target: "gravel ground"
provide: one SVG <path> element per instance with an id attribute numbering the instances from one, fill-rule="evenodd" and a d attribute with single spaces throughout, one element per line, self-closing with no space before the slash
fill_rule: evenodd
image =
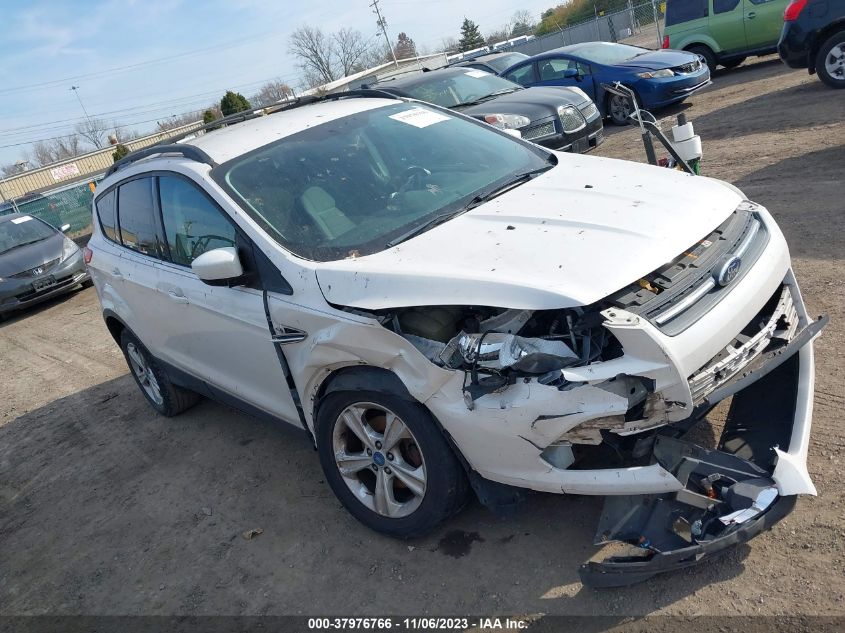
<path id="1" fill-rule="evenodd" d="M 403 543 L 368 532 L 341 508 L 324 481 L 314 452 L 302 431 L 262 423 L 209 401 L 172 420 L 156 416 L 137 390 L 101 320 L 94 290 L 84 290 L 0 325 L 0 611 L 4 614 L 440 614 L 447 613 L 602 614 L 619 618 L 651 614 L 704 615 L 832 615 L 845 613 L 845 530 L 843 431 L 839 415 L 845 401 L 843 382 L 845 199 L 842 188 L 845 159 L 845 96 L 823 87 L 818 80 L 766 57 L 714 78 L 714 86 L 665 116 L 684 110 L 705 142 L 704 173 L 733 182 L 774 213 L 791 244 L 795 268 L 811 313 L 829 313 L 832 321 L 817 345 L 816 410 L 809 463 L 820 496 L 800 499 L 796 511 L 773 530 L 707 564 L 628 588 L 597 591 L 580 586 L 576 568 L 596 553 L 591 543 L 602 500 L 537 494 L 513 517 L 500 519 L 474 503 L 428 538 Z M 634 160 L 644 159 L 637 130 L 612 128 L 598 154 Z M 242 533 L 255 527 L 264 533 L 247 540 Z"/>

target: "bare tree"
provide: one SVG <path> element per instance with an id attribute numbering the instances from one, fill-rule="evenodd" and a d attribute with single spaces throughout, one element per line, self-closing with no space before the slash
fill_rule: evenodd
<path id="1" fill-rule="evenodd" d="M 75 157 L 82 153 L 81 148 L 81 140 L 78 134 L 72 134 L 67 136 L 38 142 L 33 145 L 31 162 L 41 167 L 63 160 Z"/>
<path id="2" fill-rule="evenodd" d="M 528 11 L 524 9 L 515 12 L 511 19 L 512 25 L 511 37 L 516 37 L 526 35 L 531 35 L 537 27 L 537 23 L 533 15 Z"/>
<path id="3" fill-rule="evenodd" d="M 312 27 L 306 25 L 295 30 L 290 37 L 289 49 L 291 53 L 299 59 L 299 64 L 307 83 L 327 83 L 337 79 L 334 47 L 330 38 L 326 37 L 320 29 Z"/>
<path id="4" fill-rule="evenodd" d="M 492 46 L 494 44 L 505 41 L 509 39 L 509 30 L 506 26 L 492 32 L 487 35 L 485 39 L 488 46 Z"/>
<path id="5" fill-rule="evenodd" d="M 293 91 L 289 85 L 279 80 L 266 82 L 250 100 L 252 104 L 258 107 L 265 107 L 293 97 Z"/>
<path id="6" fill-rule="evenodd" d="M 203 117 L 202 111 L 191 111 L 193 112 L 184 113 L 180 115 L 173 115 L 169 118 L 157 122 L 157 130 L 161 132 L 168 131 L 182 126 L 201 121 Z"/>
<path id="7" fill-rule="evenodd" d="M 25 172 L 27 167 L 28 161 L 18 161 L 14 163 L 0 167 L 0 171 L 5 179 Z"/>
<path id="8" fill-rule="evenodd" d="M 368 52 L 372 47 L 371 43 L 364 40 L 360 31 L 345 28 L 332 35 L 335 51 L 335 55 L 338 61 L 339 69 L 343 76 L 347 76 L 352 73 L 352 69 Z"/>
<path id="9" fill-rule="evenodd" d="M 378 48 L 369 40 L 365 40 L 359 31 L 348 28 L 326 35 L 318 28 L 305 25 L 292 33 L 288 50 L 298 58 L 305 85 L 312 87 L 330 82 L 348 75 L 357 70 L 369 67 L 374 52 Z"/>
<path id="10" fill-rule="evenodd" d="M 442 39 L 441 45 L 443 52 L 453 52 L 459 50 L 459 43 L 457 38 L 450 36 Z"/>
<path id="11" fill-rule="evenodd" d="M 107 132 L 110 127 L 107 122 L 101 119 L 93 118 L 87 118 L 75 126 L 74 130 L 76 134 L 80 136 L 86 141 L 99 150 L 106 145 Z"/>

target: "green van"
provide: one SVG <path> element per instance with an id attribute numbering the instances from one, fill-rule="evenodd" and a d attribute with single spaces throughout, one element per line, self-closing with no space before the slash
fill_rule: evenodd
<path id="1" fill-rule="evenodd" d="M 706 61 L 712 73 L 718 64 L 730 69 L 738 66 L 748 56 L 774 53 L 783 27 L 783 14 L 789 0 L 667 0 L 665 14 L 665 29 L 662 47 L 689 51 L 700 54 Z"/>

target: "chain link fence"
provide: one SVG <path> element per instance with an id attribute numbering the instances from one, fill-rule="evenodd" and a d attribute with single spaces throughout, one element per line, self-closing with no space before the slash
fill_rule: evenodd
<path id="1" fill-rule="evenodd" d="M 92 215 L 92 204 L 93 194 L 90 184 L 93 180 L 88 179 L 83 181 L 74 183 L 50 190 L 26 195 L 15 200 L 0 203 L 0 215 L 20 212 L 43 220 L 58 228 L 69 223 L 71 227 L 68 233 L 72 238 L 91 233 Z"/>
<path id="2" fill-rule="evenodd" d="M 567 26 L 559 26 L 557 31 L 514 46 L 508 50 L 520 52 L 531 56 L 564 46 L 585 42 L 596 41 L 618 42 L 655 49 L 661 47 L 664 27 L 665 2 L 657 0 L 652 0 L 648 2 L 636 4 L 629 2 L 627 7 L 611 13 L 600 13 L 594 10 L 594 15 Z"/>

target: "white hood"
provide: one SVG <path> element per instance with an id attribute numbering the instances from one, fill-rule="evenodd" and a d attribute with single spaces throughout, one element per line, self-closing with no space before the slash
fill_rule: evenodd
<path id="1" fill-rule="evenodd" d="M 525 309 L 549 309 L 591 304 L 641 278 L 676 257 L 715 228 L 741 203 L 742 197 L 722 182 L 628 161 L 559 153 L 559 164 L 554 169 L 458 217 L 390 249 L 372 255 L 317 265 L 317 278 L 327 300 L 332 304 L 371 309 L 426 305 L 479 305 Z"/>

